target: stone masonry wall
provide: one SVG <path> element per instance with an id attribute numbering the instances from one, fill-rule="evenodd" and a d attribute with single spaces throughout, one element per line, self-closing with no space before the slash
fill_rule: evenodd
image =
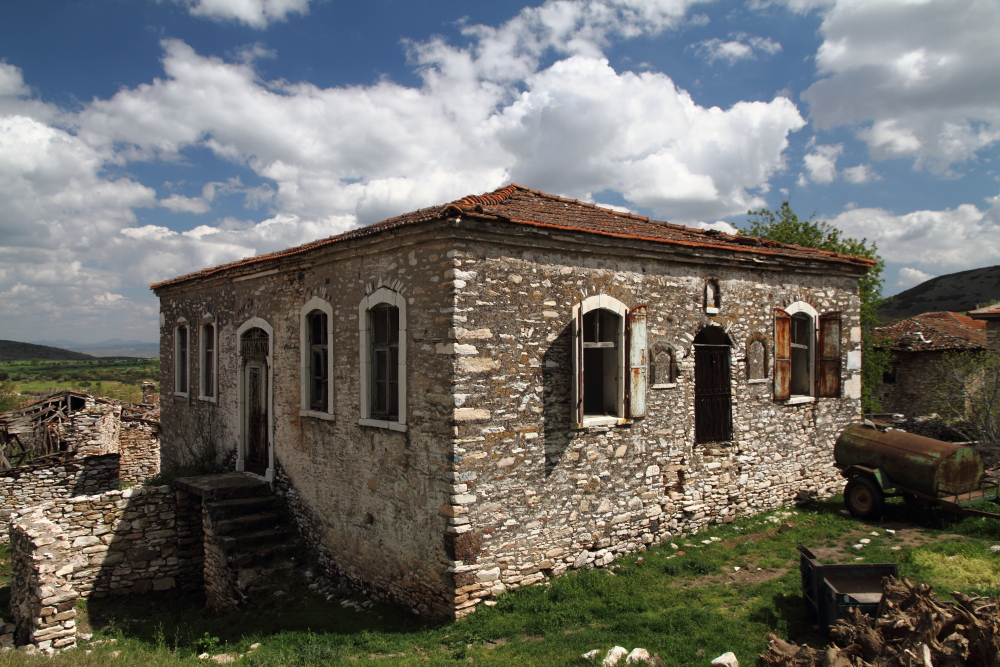
<path id="1" fill-rule="evenodd" d="M 151 421 L 126 419 L 121 422 L 120 435 L 120 465 L 119 478 L 123 484 L 139 484 L 160 472 L 160 459 L 159 424 Z"/>
<path id="2" fill-rule="evenodd" d="M 842 482 L 832 463 L 833 440 L 860 412 L 860 363 L 850 363 L 861 348 L 856 278 L 752 271 L 716 265 L 681 264 L 623 255 L 573 254 L 550 248 L 518 250 L 470 242 L 457 252 L 449 276 L 456 281 L 455 327 L 442 351 L 454 354 L 456 446 L 451 502 L 440 511 L 451 518 L 449 530 L 455 545 L 456 614 L 462 616 L 484 598 L 561 573 L 568 568 L 608 564 L 617 556 L 736 515 L 760 512 L 804 496 L 835 494 Z M 648 303 L 648 346 L 663 343 L 674 349 L 680 372 L 674 384 L 647 391 L 647 416 L 621 425 L 570 429 L 571 308 L 589 295 L 607 294 L 631 307 Z M 745 342 L 756 332 L 773 342 L 773 310 L 798 301 L 810 303 L 819 313 L 842 311 L 843 397 L 798 403 L 773 401 L 773 343 L 768 345 L 768 378 L 752 381 L 747 378 Z M 734 435 L 731 443 L 694 444 L 694 340 L 700 329 L 721 326 L 732 340 L 731 377 Z M 717 277 L 722 294 L 720 313 L 707 315 L 702 300 L 707 276 Z"/>
<path id="3" fill-rule="evenodd" d="M 935 410 L 933 388 L 941 376 L 935 366 L 941 359 L 944 353 L 934 351 L 920 352 L 894 351 L 895 382 L 891 384 L 884 383 L 879 387 L 878 396 L 881 407 L 884 412 L 901 413 L 910 418 L 932 414 Z"/>
<path id="4" fill-rule="evenodd" d="M 304 538 L 317 550 L 324 569 L 378 596 L 391 597 L 426 614 L 449 614 L 454 587 L 444 537 L 448 521 L 436 511 L 447 500 L 451 487 L 449 472 L 452 433 L 451 358 L 437 353 L 434 346 L 446 337 L 451 323 L 450 306 L 454 284 L 441 276 L 452 266 L 450 237 L 414 228 L 388 238 L 364 239 L 318 253 L 299 266 L 292 262 L 284 271 L 237 280 L 219 279 L 161 293 L 161 375 L 162 447 L 164 466 L 182 462 L 214 447 L 219 462 L 234 458 L 240 439 L 238 328 L 254 316 L 274 328 L 273 401 L 274 482 L 285 492 Z M 385 285 L 403 294 L 407 301 L 406 334 L 408 372 L 406 432 L 359 425 L 359 305 L 367 294 Z M 300 414 L 300 309 L 315 296 L 332 307 L 334 415 L 330 418 Z M 218 390 L 215 402 L 199 400 L 199 328 L 192 323 L 190 397 L 173 396 L 173 328 L 180 317 L 195 324 L 210 314 L 218 327 Z"/>
<path id="5" fill-rule="evenodd" d="M 57 461 L 47 460 L 43 462 L 22 466 L 0 473 L 0 520 L 6 521 L 14 513 L 46 501 L 58 501 L 77 496 L 96 494 L 118 489 L 120 458 L 118 454 L 83 457 L 75 457 L 67 453 Z M 8 536 L 5 531 L 0 536 L 0 541 L 7 542 Z"/>
<path id="6" fill-rule="evenodd" d="M 42 648 L 67 646 L 56 642 L 45 646 L 44 641 L 69 638 L 71 616 L 60 617 L 70 610 L 77 597 L 106 597 L 172 589 L 193 590 L 201 587 L 203 557 L 200 501 L 186 493 L 164 486 L 130 489 L 36 505 L 11 519 L 12 595 L 12 612 L 21 643 L 33 643 Z M 54 629 L 53 621 L 60 621 L 63 630 Z"/>

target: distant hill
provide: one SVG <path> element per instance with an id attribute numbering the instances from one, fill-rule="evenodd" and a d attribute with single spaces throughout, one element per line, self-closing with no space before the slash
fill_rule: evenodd
<path id="1" fill-rule="evenodd" d="M 36 344 L 57 347 L 93 355 L 97 357 L 124 357 L 159 358 L 159 343 L 153 343 L 137 340 L 123 340 L 118 338 L 92 343 L 83 343 L 63 339 L 34 341 Z"/>
<path id="2" fill-rule="evenodd" d="M 961 312 L 974 309 L 979 305 L 995 300 L 1000 300 L 1000 265 L 954 273 L 933 278 L 888 299 L 878 310 L 878 314 L 885 320 L 894 321 L 927 312 L 947 310 Z"/>
<path id="3" fill-rule="evenodd" d="M 33 359 L 66 361 L 73 360 L 92 360 L 98 358 L 93 356 L 56 347 L 6 340 L 0 340 L 0 361 L 29 360 Z"/>

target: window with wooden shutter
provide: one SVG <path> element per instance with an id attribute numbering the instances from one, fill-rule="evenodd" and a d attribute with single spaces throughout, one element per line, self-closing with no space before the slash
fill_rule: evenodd
<path id="1" fill-rule="evenodd" d="M 817 397 L 839 397 L 841 386 L 841 319 L 839 311 L 821 315 L 819 319 L 819 332 L 817 358 L 816 393 Z"/>
<path id="2" fill-rule="evenodd" d="M 626 393 L 626 416 L 631 417 L 644 417 L 646 413 L 647 368 L 648 364 L 647 355 L 647 304 L 637 306 L 628 312 L 627 320 L 628 362 Z"/>
<path id="3" fill-rule="evenodd" d="M 787 313 L 781 310 L 775 310 L 774 348 L 774 399 L 779 400 L 789 399 L 791 395 L 792 364 L 791 359 L 791 331 L 792 317 Z"/>

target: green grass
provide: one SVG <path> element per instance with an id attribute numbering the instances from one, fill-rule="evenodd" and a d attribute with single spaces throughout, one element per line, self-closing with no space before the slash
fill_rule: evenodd
<path id="1" fill-rule="evenodd" d="M 142 397 L 141 386 L 143 381 L 159 382 L 159 359 L 108 359 L 65 361 L 28 360 L 0 362 L 0 383 L 6 383 L 6 389 L 19 394 L 8 401 L 12 404 L 38 396 L 68 389 L 82 391 L 98 396 L 140 404 Z"/>
<path id="2" fill-rule="evenodd" d="M 287 595 L 260 599 L 241 612 L 217 616 L 205 610 L 201 597 L 173 594 L 154 597 L 89 601 L 84 621 L 96 632 L 95 639 L 116 639 L 115 643 L 81 645 L 81 650 L 44 660 L 0 653 L 0 664 L 115 665 L 207 665 L 196 657 L 201 651 L 246 653 L 254 642 L 262 644 L 236 664 L 252 666 L 353 665 L 374 655 L 379 665 L 447 665 L 470 664 L 487 665 L 581 665 L 580 655 L 591 649 L 642 647 L 661 656 L 669 666 L 704 665 L 726 651 L 734 651 L 742 664 L 753 665 L 766 646 L 766 632 L 773 631 L 795 643 L 825 644 L 801 600 L 796 545 L 838 549 L 827 562 L 899 562 L 902 575 L 932 585 L 943 598 L 956 582 L 969 584 L 978 593 L 997 594 L 990 577 L 1000 571 L 1000 555 L 988 549 L 1000 536 L 1000 520 L 963 519 L 935 512 L 921 514 L 930 523 L 899 528 L 914 519 L 902 503 L 890 502 L 883 523 L 860 522 L 842 515 L 839 498 L 717 527 L 675 540 L 676 550 L 666 544 L 643 553 L 620 558 L 612 568 L 574 572 L 544 585 L 524 588 L 502 596 L 494 607 L 484 607 L 457 623 L 422 619 L 397 606 L 376 604 L 362 612 L 341 605 L 341 599 L 363 599 L 341 589 L 330 602 L 306 589 L 301 567 L 291 571 L 281 585 Z M 872 541 L 860 551 L 851 548 L 862 536 Z M 980 579 L 961 579 L 963 565 Z M 885 525 L 897 525 L 897 537 L 886 534 Z M 778 524 L 785 521 L 795 526 L 779 533 Z M 720 540 L 703 545 L 712 536 Z"/>

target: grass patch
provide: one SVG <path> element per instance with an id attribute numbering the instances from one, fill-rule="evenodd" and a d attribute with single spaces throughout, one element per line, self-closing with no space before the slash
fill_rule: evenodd
<path id="1" fill-rule="evenodd" d="M 824 562 L 899 562 L 904 575 L 935 587 L 938 592 L 995 585 L 1000 567 L 1000 557 L 990 552 L 983 534 L 993 530 L 959 517 L 936 517 L 930 527 L 907 524 L 907 541 L 887 533 L 882 522 L 861 522 L 842 515 L 839 498 L 801 508 L 709 527 L 696 536 L 686 536 L 643 553 L 644 562 L 636 563 L 638 554 L 620 558 L 612 568 L 574 572 L 543 585 L 517 589 L 457 623 L 422 619 L 395 605 L 374 604 L 359 612 L 351 605 L 364 599 L 343 588 L 329 600 L 307 589 L 306 564 L 289 571 L 280 596 L 265 596 L 241 612 L 217 616 L 205 610 L 201 596 L 173 594 L 152 597 L 89 601 L 80 624 L 89 623 L 99 640 L 116 639 L 115 643 L 85 646 L 94 653 L 74 652 L 43 661 L 12 654 L 0 654 L 0 665 L 42 664 L 71 665 L 206 665 L 195 657 L 201 652 L 247 654 L 238 664 L 251 667 L 325 665 L 351 665 L 374 658 L 379 665 L 456 665 L 460 664 L 553 666 L 582 664 L 579 655 L 594 648 L 605 651 L 615 645 L 645 648 L 673 666 L 702 666 L 726 651 L 734 651 L 743 664 L 754 664 L 770 630 L 796 643 L 826 644 L 802 604 L 796 545 L 827 549 Z M 892 504 L 885 521 L 897 526 L 908 520 L 905 506 Z M 872 541 L 859 551 L 852 547 L 863 537 Z M 258 641 L 261 648 L 246 653 Z"/>

